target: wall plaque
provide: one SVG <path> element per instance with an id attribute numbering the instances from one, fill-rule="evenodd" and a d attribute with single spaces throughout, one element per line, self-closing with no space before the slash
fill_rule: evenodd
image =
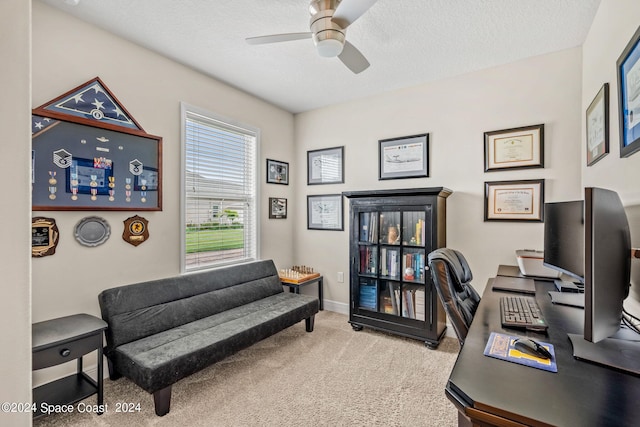
<path id="1" fill-rule="evenodd" d="M 54 219 L 53 218 L 39 217 L 34 217 L 32 220 L 32 257 L 42 257 L 54 254 L 59 240 L 59 232 Z"/>
<path id="2" fill-rule="evenodd" d="M 148 225 L 148 220 L 142 217 L 136 215 L 125 220 L 124 221 L 124 229 L 122 237 L 126 242 L 131 244 L 137 246 L 144 242 L 149 238 Z"/>

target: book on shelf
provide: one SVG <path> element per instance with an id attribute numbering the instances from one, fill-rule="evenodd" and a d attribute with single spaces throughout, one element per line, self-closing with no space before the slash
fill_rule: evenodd
<path id="1" fill-rule="evenodd" d="M 389 273 L 388 275 L 395 278 L 399 277 L 398 266 L 399 262 L 398 258 L 400 255 L 398 250 L 389 250 L 389 258 L 388 262 L 389 264 L 388 271 L 389 269 Z"/>
<path id="2" fill-rule="evenodd" d="M 382 276 L 387 276 L 389 275 L 389 271 L 387 259 L 387 249 L 385 248 L 381 248 L 381 272 L 380 272 Z"/>
<path id="3" fill-rule="evenodd" d="M 371 213 L 360 213 L 361 217 L 360 239 L 360 241 L 368 241 L 369 237 L 369 222 Z"/>
<path id="4" fill-rule="evenodd" d="M 415 318 L 414 297 L 414 291 L 411 289 L 404 289 L 403 294 L 403 308 L 402 312 L 404 317 Z"/>
<path id="5" fill-rule="evenodd" d="M 377 254 L 376 247 L 364 246 L 360 248 L 360 272 L 364 274 L 375 274 L 377 269 Z"/>
<path id="6" fill-rule="evenodd" d="M 377 300 L 377 286 L 374 284 L 361 283 L 360 288 L 359 303 L 360 307 L 376 310 Z"/>
<path id="7" fill-rule="evenodd" d="M 425 312 L 426 314 L 425 307 L 425 288 L 420 288 L 415 291 L 414 295 L 415 313 L 415 319 L 424 321 L 426 319 Z"/>
<path id="8" fill-rule="evenodd" d="M 360 214 L 360 233 L 359 240 L 363 242 L 376 243 L 378 238 L 378 223 L 377 216 L 375 212 L 364 212 Z"/>

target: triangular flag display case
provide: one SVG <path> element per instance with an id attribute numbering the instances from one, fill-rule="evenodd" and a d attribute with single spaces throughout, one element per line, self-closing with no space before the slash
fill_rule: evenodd
<path id="1" fill-rule="evenodd" d="M 72 210 L 157 211 L 162 210 L 162 137 L 148 134 L 122 105 L 101 80 L 97 77 L 32 110 L 32 210 Z"/>

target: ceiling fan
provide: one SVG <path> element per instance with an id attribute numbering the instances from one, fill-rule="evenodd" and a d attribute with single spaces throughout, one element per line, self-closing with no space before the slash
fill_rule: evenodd
<path id="1" fill-rule="evenodd" d="M 310 32 L 290 33 L 253 37 L 245 39 L 250 44 L 264 44 L 312 38 L 320 56 L 327 57 L 338 57 L 352 72 L 357 74 L 368 68 L 370 64 L 358 49 L 346 40 L 346 29 L 369 9 L 378 0 L 311 0 L 309 7 L 310 15 Z"/>

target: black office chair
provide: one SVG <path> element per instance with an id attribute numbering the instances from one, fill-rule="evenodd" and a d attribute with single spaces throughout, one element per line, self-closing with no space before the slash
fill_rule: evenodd
<path id="1" fill-rule="evenodd" d="M 461 345 L 462 346 L 480 301 L 480 297 L 471 284 L 472 273 L 464 256 L 457 250 L 446 248 L 441 248 L 435 250 L 428 255 L 428 263 L 434 285 Z"/>

